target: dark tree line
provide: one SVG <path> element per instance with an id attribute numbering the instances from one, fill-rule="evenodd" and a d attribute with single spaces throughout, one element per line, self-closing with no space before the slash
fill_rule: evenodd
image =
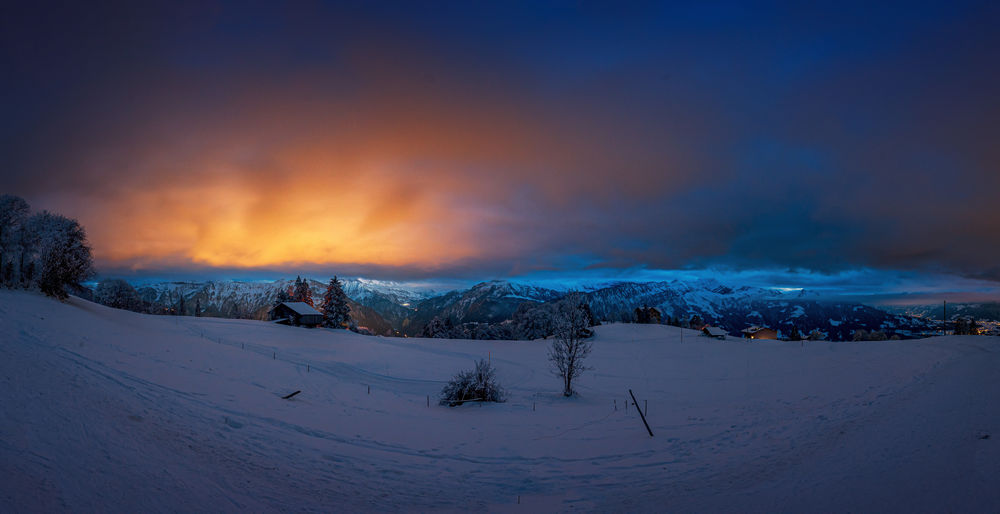
<path id="1" fill-rule="evenodd" d="M 80 289 L 82 282 L 93 276 L 93 259 L 84 228 L 75 220 L 47 211 L 31 214 L 29 204 L 20 197 L 5 194 L 0 196 L 0 282 L 4 287 L 37 289 L 48 295 L 65 300 L 70 289 Z"/>

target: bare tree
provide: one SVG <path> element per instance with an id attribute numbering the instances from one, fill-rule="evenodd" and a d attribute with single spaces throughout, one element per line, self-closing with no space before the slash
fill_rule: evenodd
<path id="1" fill-rule="evenodd" d="M 588 339 L 592 333 L 588 327 L 589 321 L 586 313 L 581 304 L 577 305 L 569 304 L 562 309 L 556 322 L 555 338 L 548 352 L 548 356 L 554 374 L 563 379 L 564 387 L 563 395 L 568 397 L 573 395 L 572 382 L 585 371 L 592 368 L 585 367 L 583 362 L 592 350 L 592 344 Z"/>

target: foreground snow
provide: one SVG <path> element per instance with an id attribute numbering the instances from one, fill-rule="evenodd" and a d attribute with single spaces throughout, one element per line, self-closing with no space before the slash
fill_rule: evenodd
<path id="1" fill-rule="evenodd" d="M 717 341 L 666 326 L 616 325 L 599 327 L 589 364 L 596 368 L 579 380 L 579 398 L 562 399 L 558 380 L 547 372 L 544 342 L 474 341 L 371 338 L 340 331 L 299 329 L 252 321 L 148 316 L 110 309 L 77 299 L 62 304 L 30 293 L 0 291 L 0 511 L 456 511 L 482 507 L 499 511 L 869 511 L 1000 511 L 1000 338 L 953 337 L 904 342 L 804 343 Z M 444 408 L 433 401 L 445 380 L 478 358 L 491 358 L 510 394 L 506 404 Z M 647 435 L 634 407 L 623 409 L 630 387 L 647 407 L 654 438 Z M 280 398 L 296 389 L 303 392 L 288 401 Z"/>

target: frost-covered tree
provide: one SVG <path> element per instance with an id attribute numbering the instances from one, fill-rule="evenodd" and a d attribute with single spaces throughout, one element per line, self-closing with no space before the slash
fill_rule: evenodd
<path id="1" fill-rule="evenodd" d="M 11 283 L 14 277 L 12 255 L 19 240 L 17 236 L 29 214 L 29 206 L 26 201 L 19 197 L 12 195 L 5 194 L 0 196 L 0 268 L 3 272 L 0 276 L 0 281 L 5 284 Z"/>
<path id="2" fill-rule="evenodd" d="M 350 308 L 348 304 L 348 299 L 343 289 L 341 283 L 335 275 L 330 281 L 324 294 L 320 309 L 323 314 L 323 326 L 333 328 L 346 328 L 350 322 Z"/>
<path id="3" fill-rule="evenodd" d="M 85 231 L 75 220 L 44 211 L 29 218 L 27 226 L 37 234 L 36 258 L 37 262 L 37 285 L 42 292 L 63 300 L 68 296 L 65 289 L 69 285 L 77 286 L 93 274 L 91 250 L 87 243 Z"/>
<path id="4" fill-rule="evenodd" d="M 441 405 L 457 406 L 469 401 L 500 402 L 505 401 L 505 392 L 498 382 L 496 376 L 496 372 L 491 363 L 485 360 L 478 360 L 473 370 L 460 372 L 453 377 L 442 390 L 439 401 Z"/>
<path id="5" fill-rule="evenodd" d="M 445 322 L 440 317 L 434 317 L 425 325 L 422 331 L 421 336 L 425 338 L 450 338 L 450 327 L 447 327 Z"/>
<path id="6" fill-rule="evenodd" d="M 129 283 L 124 280 L 115 278 L 101 280 L 98 284 L 94 294 L 94 298 L 96 302 L 113 308 L 129 310 L 135 311 L 140 309 L 142 303 L 136 291 Z"/>
<path id="7" fill-rule="evenodd" d="M 552 304 L 538 304 L 531 302 L 526 302 L 521 304 L 512 316 L 513 334 L 517 339 L 530 340 L 547 337 L 553 333 L 554 327 L 555 309 Z"/>
<path id="8" fill-rule="evenodd" d="M 514 313 L 509 324 L 511 335 L 513 339 L 531 340 L 549 337 L 555 333 L 558 320 L 563 312 L 569 309 L 578 309 L 583 316 L 587 327 L 599 325 L 600 323 L 593 314 L 583 295 L 578 293 L 571 293 L 556 301 L 543 303 L 527 302 L 522 303 Z"/>
<path id="9" fill-rule="evenodd" d="M 588 369 L 583 362 L 592 350 L 592 344 L 587 338 L 592 334 L 588 327 L 585 311 L 577 305 L 561 309 L 556 322 L 555 338 L 549 348 L 548 357 L 554 374 L 563 380 L 563 396 L 572 396 L 574 392 L 572 385 L 572 381 Z"/>

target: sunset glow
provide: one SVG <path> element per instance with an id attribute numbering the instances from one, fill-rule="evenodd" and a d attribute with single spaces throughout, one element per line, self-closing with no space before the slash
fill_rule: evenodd
<path id="1" fill-rule="evenodd" d="M 35 205 L 77 218 L 88 230 L 99 268 L 110 273 L 205 269 L 269 269 L 287 273 L 303 268 L 410 278 L 433 276 L 497 277 L 544 271 L 606 269 L 802 269 L 825 274 L 860 269 L 951 273 L 976 278 L 1000 278 L 1000 218 L 993 192 L 1000 190 L 994 139 L 986 121 L 997 118 L 997 72 L 985 69 L 996 33 L 976 9 L 936 12 L 873 9 L 863 17 L 817 12 L 746 12 L 744 22 L 692 7 L 616 11 L 608 7 L 521 17 L 485 5 L 477 18 L 452 8 L 393 15 L 330 5 L 274 17 L 248 10 L 224 10 L 207 17 L 188 17 L 171 10 L 137 10 L 94 33 L 92 24 L 39 28 L 52 42 L 14 53 L 9 97 L 22 99 L 8 118 L 3 189 Z M 22 30 L 32 22 L 13 13 L 4 31 L 14 38 L 47 39 Z M 38 84 L 65 84 L 76 88 L 37 88 Z"/>

